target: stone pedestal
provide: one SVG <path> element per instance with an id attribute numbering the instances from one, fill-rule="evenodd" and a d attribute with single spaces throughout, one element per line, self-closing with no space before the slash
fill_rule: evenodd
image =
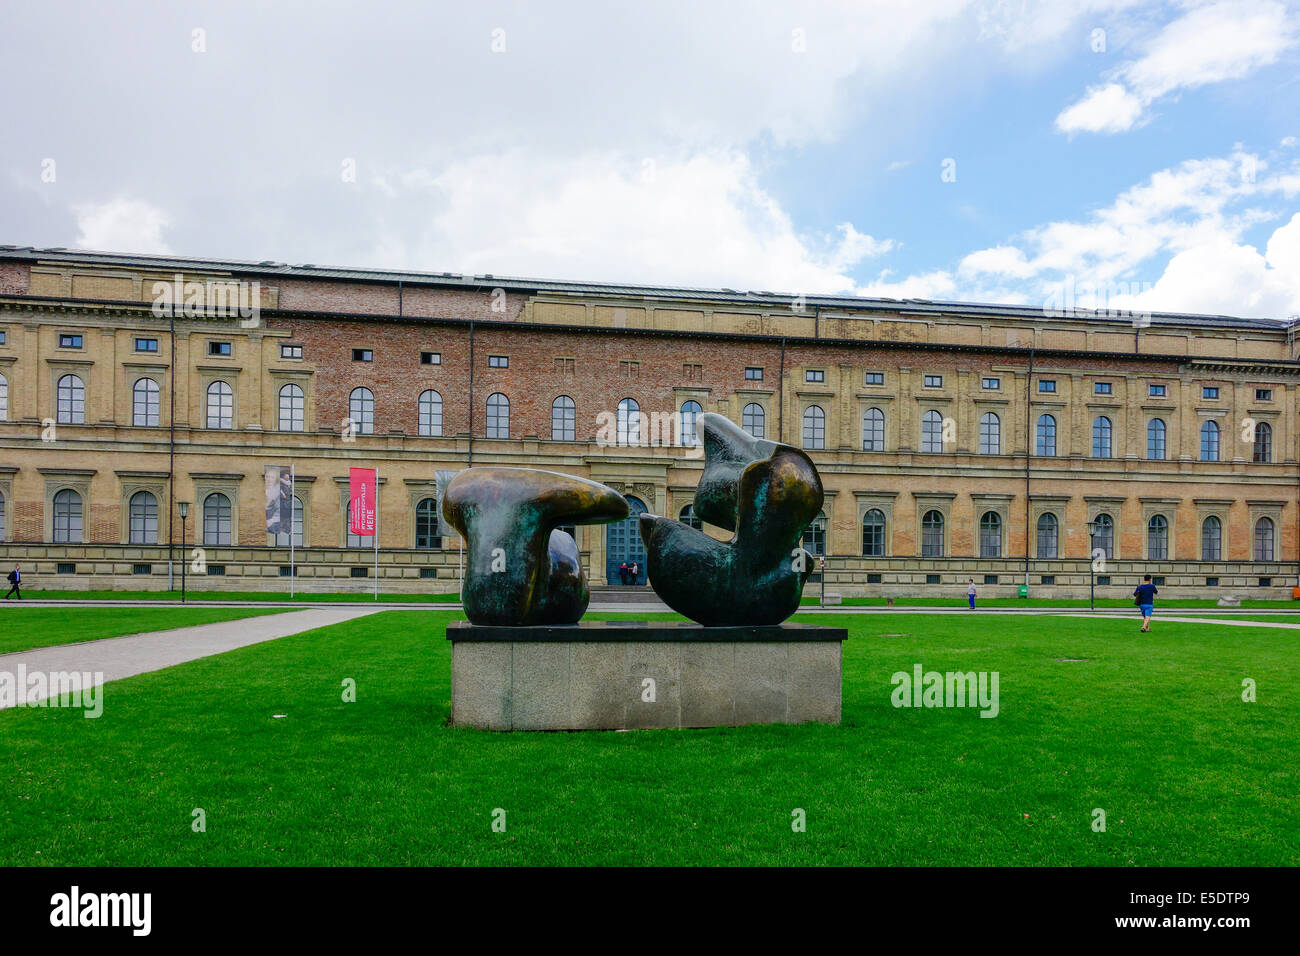
<path id="1" fill-rule="evenodd" d="M 449 624 L 446 638 L 452 642 L 452 725 L 497 730 L 554 730 L 678 728 L 812 722 L 839 724 L 841 713 L 841 644 L 848 636 L 845 628 L 789 624 L 760 627 L 705 627 L 689 622 L 586 622 L 571 626 L 487 627 L 461 622 Z"/>

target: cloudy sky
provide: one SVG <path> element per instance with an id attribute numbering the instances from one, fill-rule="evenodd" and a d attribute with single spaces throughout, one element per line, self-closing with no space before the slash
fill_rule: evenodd
<path id="1" fill-rule="evenodd" d="M 0 53 L 8 88 L 0 137 L 0 243 L 557 278 L 1041 304 L 1064 288 L 1105 286 L 1116 306 L 1285 318 L 1300 310 L 1300 0 L 1220 0 L 1161 3 L 1126 0 L 944 0 L 783 2 L 361 2 L 2 2 Z"/>

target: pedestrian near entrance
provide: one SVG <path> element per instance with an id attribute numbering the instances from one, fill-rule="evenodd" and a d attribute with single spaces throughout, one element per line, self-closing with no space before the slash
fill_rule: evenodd
<path id="1" fill-rule="evenodd" d="M 640 567 L 638 562 L 634 561 L 630 568 L 631 584 L 636 585 L 639 580 Z"/>
<path id="2" fill-rule="evenodd" d="M 20 601 L 21 597 L 20 587 L 22 578 L 20 565 L 16 565 L 14 569 L 9 573 L 7 578 L 11 586 L 6 596 L 6 601 L 15 594 Z"/>
<path id="3" fill-rule="evenodd" d="M 969 609 L 975 609 L 975 605 L 977 594 L 976 586 L 972 578 L 971 580 L 970 578 L 967 592 Z"/>
<path id="4" fill-rule="evenodd" d="M 1159 590 L 1152 582 L 1152 576 L 1147 574 L 1140 585 L 1134 591 L 1135 604 L 1139 607 L 1143 619 L 1143 623 L 1140 632 L 1149 632 L 1151 619 L 1154 611 L 1154 599 Z"/>

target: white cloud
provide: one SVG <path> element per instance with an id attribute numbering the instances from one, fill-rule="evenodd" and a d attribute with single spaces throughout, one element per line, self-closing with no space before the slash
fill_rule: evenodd
<path id="1" fill-rule="evenodd" d="M 81 204 L 74 207 L 79 234 L 75 245 L 80 248 L 98 250 L 122 250 L 141 253 L 166 253 L 171 251 L 162 237 L 163 229 L 169 225 L 169 219 L 165 211 L 141 200 L 118 198 L 106 202 Z"/>
<path id="2" fill-rule="evenodd" d="M 1193 8 L 1148 39 L 1141 56 L 1118 67 L 1105 85 L 1090 88 L 1084 98 L 1061 112 L 1054 123 L 1061 132 L 1119 133 L 1140 125 L 1153 101 L 1179 91 L 1240 78 L 1276 61 L 1281 53 L 1297 42 L 1297 27 L 1286 6 L 1274 0 L 1224 0 Z"/>

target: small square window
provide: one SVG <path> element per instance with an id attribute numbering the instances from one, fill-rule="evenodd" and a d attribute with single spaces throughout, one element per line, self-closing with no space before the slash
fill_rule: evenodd
<path id="1" fill-rule="evenodd" d="M 1258 586 L 1263 587 L 1271 587 L 1271 577 L 1259 577 L 1258 580 Z"/>
<path id="2" fill-rule="evenodd" d="M 1108 395 L 1112 394 L 1112 383 L 1108 382 L 1094 382 L 1094 394 L 1104 395 Z"/>
<path id="3" fill-rule="evenodd" d="M 1165 576 L 1153 576 L 1152 581 L 1153 585 L 1159 587 L 1165 585 Z"/>
<path id="4" fill-rule="evenodd" d="M 1206 577 L 1205 582 L 1206 587 L 1215 587 L 1219 586 L 1220 581 L 1219 577 L 1215 576 Z"/>
<path id="5" fill-rule="evenodd" d="M 155 338 L 136 338 L 134 344 L 135 352 L 156 353 L 159 351 L 159 340 Z"/>
<path id="6" fill-rule="evenodd" d="M 423 351 L 420 360 L 422 365 L 441 365 L 441 352 Z"/>
<path id="7" fill-rule="evenodd" d="M 1105 586 L 1110 585 L 1111 579 L 1109 575 L 1101 575 L 1096 578 L 1096 584 L 1099 586 Z"/>
<path id="8" fill-rule="evenodd" d="M 941 388 L 943 384 L 943 379 L 941 375 L 925 375 L 923 381 L 924 387 L 931 388 Z"/>
<path id="9" fill-rule="evenodd" d="M 419 577 L 428 579 L 429 578 L 437 578 L 437 569 L 432 567 L 423 567 L 419 569 Z"/>
<path id="10" fill-rule="evenodd" d="M 941 575 L 937 574 L 926 574 L 926 584 L 941 584 Z"/>
<path id="11" fill-rule="evenodd" d="M 884 385 L 884 372 L 866 372 L 865 377 L 865 385 Z"/>
<path id="12" fill-rule="evenodd" d="M 83 347 L 83 336 L 79 334 L 60 334 L 59 339 L 59 348 L 80 349 Z"/>
<path id="13" fill-rule="evenodd" d="M 805 381 L 812 383 L 820 383 L 825 381 L 825 374 L 824 370 L 816 369 L 808 369 L 805 374 Z"/>
<path id="14" fill-rule="evenodd" d="M 61 575 L 68 574 L 76 574 L 76 567 L 74 563 L 57 563 L 56 569 L 56 573 Z"/>
<path id="15" fill-rule="evenodd" d="M 1167 394 L 1167 386 L 1163 384 L 1151 384 L 1149 387 L 1149 396 L 1154 397 L 1165 397 Z"/>
<path id="16" fill-rule="evenodd" d="M 759 381 L 763 380 L 764 370 L 762 367 L 745 367 L 745 379 L 750 380 Z"/>
<path id="17" fill-rule="evenodd" d="M 1271 402 L 1273 399 L 1273 393 L 1272 389 L 1267 389 L 1257 388 L 1255 391 L 1255 400 L 1259 402 Z"/>
<path id="18" fill-rule="evenodd" d="M 300 344 L 281 344 L 280 349 L 281 358 L 292 359 L 303 359 L 303 346 Z"/>
<path id="19" fill-rule="evenodd" d="M 879 573 L 868 573 L 867 578 L 867 584 L 878 584 L 882 583 L 882 575 Z"/>
<path id="20" fill-rule="evenodd" d="M 1212 386 L 1205 386 L 1202 390 L 1202 397 L 1205 399 L 1219 399 L 1219 388 Z"/>
<path id="21" fill-rule="evenodd" d="M 227 357 L 232 356 L 232 343 L 228 341 L 208 341 L 208 356 Z"/>
<path id="22" fill-rule="evenodd" d="M 226 572 L 226 566 L 222 564 L 208 564 L 206 571 L 207 576 L 225 576 Z"/>
<path id="23" fill-rule="evenodd" d="M 1043 575 L 1040 579 L 1040 584 L 1045 585 L 1055 585 L 1055 579 L 1054 575 Z"/>
<path id="24" fill-rule="evenodd" d="M 509 364 L 509 360 L 508 356 L 500 355 L 489 355 L 488 364 L 489 368 L 508 368 Z"/>
<path id="25" fill-rule="evenodd" d="M 983 583 L 987 585 L 994 585 L 998 583 L 998 575 L 986 574 L 983 579 Z"/>
<path id="26" fill-rule="evenodd" d="M 1056 393 L 1057 389 L 1057 384 L 1055 380 L 1044 380 L 1040 379 L 1038 383 L 1038 393 Z"/>
<path id="27" fill-rule="evenodd" d="M 361 567 L 352 567 L 350 570 L 350 576 L 353 578 L 364 578 L 368 577 L 370 568 L 363 566 Z"/>
<path id="28" fill-rule="evenodd" d="M 373 362 L 373 351 L 369 349 L 354 348 L 352 351 L 352 360 L 355 362 Z"/>
<path id="29" fill-rule="evenodd" d="M 135 575 L 147 575 L 151 574 L 151 565 L 147 563 L 134 563 L 132 569 L 132 573 Z"/>
<path id="30" fill-rule="evenodd" d="M 996 390 L 1000 389 L 1000 378 L 994 377 L 986 377 L 982 379 L 981 386 L 983 389 L 992 390 Z"/>

